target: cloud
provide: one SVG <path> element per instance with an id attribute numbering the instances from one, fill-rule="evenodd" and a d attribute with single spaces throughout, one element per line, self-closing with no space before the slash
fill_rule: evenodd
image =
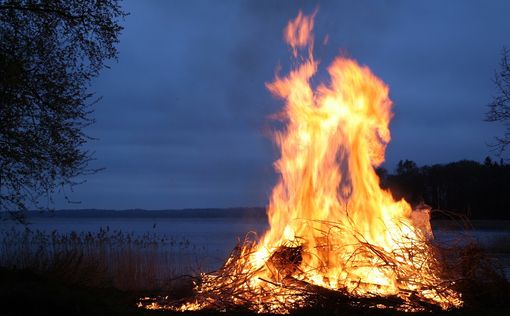
<path id="1" fill-rule="evenodd" d="M 271 164 L 279 155 L 265 132 L 275 127 L 266 117 L 279 111 L 283 104 L 270 95 L 263 84 L 272 80 L 278 65 L 284 74 L 290 68 L 289 51 L 282 40 L 282 31 L 288 20 L 294 17 L 299 9 L 309 13 L 319 6 L 316 24 L 316 54 L 324 68 L 341 51 L 367 65 L 389 85 L 396 115 L 392 124 L 393 141 L 388 148 L 387 165 L 391 168 L 400 159 L 412 158 L 421 163 L 432 163 L 464 158 L 479 159 L 489 153 L 486 144 L 496 132 L 495 127 L 483 121 L 483 113 L 493 91 L 491 79 L 499 58 L 499 51 L 506 41 L 508 2 L 502 1 L 481 4 L 475 1 L 419 3 L 404 1 L 256 1 L 166 1 L 150 2 L 128 1 L 124 4 L 131 15 L 127 18 L 119 47 L 120 59 L 98 77 L 91 88 L 104 98 L 95 111 L 96 124 L 88 129 L 89 135 L 99 138 L 87 147 L 96 152 L 94 165 L 105 167 L 105 171 L 88 178 L 88 183 L 78 187 L 74 195 L 86 207 L 130 208 L 223 207 L 245 205 L 264 205 L 276 177 Z M 322 39 L 329 34 L 329 45 L 322 45 Z M 56 207 L 70 207 L 59 199 Z M 315 81 L 326 79 L 322 70 Z"/>

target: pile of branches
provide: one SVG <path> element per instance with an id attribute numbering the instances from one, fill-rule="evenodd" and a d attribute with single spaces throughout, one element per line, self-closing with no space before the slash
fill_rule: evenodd
<path id="1" fill-rule="evenodd" d="M 296 278 L 300 271 L 305 250 L 299 240 L 280 246 L 272 251 L 272 255 L 262 267 L 254 268 L 249 259 L 256 249 L 257 242 L 252 233 L 239 242 L 225 263 L 219 270 L 203 274 L 194 280 L 194 296 L 176 299 L 168 296 L 142 299 L 138 306 L 150 309 L 164 309 L 178 311 L 201 310 L 232 311 L 285 314 L 290 312 L 313 308 L 349 311 L 375 309 L 398 311 L 438 311 L 442 308 L 423 296 L 423 291 L 432 291 L 435 295 L 447 297 L 452 292 L 462 292 L 464 302 L 472 305 L 468 300 L 476 299 L 476 287 L 483 283 L 484 288 L 507 285 L 503 272 L 497 268 L 492 260 L 485 258 L 481 249 L 466 245 L 450 247 L 421 241 L 411 241 L 397 251 L 404 252 L 411 258 L 417 253 L 429 252 L 430 258 L 434 258 L 434 269 L 439 267 L 440 283 L 425 279 L 423 284 L 418 284 L 416 276 L 424 273 L 421 269 L 401 271 L 393 253 L 389 253 L 359 237 L 356 253 L 370 256 L 377 259 L 378 265 L 395 271 L 399 281 L 414 282 L 416 290 L 403 289 L 396 295 L 359 294 L 344 287 L 333 289 L 324 288 Z M 271 272 L 271 277 L 266 279 L 259 276 L 262 269 Z M 357 264 L 354 258 L 352 264 Z"/>

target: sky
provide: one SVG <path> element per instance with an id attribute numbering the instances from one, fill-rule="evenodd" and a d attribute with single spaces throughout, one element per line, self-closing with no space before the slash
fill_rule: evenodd
<path id="1" fill-rule="evenodd" d="M 130 15 L 122 22 L 124 29 L 118 46 L 119 57 L 93 81 L 90 89 L 102 98 L 93 115 L 97 123 L 87 129 L 87 133 L 96 139 L 86 146 L 96 157 L 90 167 L 105 168 L 65 195 L 78 204 L 66 202 L 61 192 L 55 199 L 56 208 L 155 209 L 198 208 L 216 208 L 265 205 L 277 178 L 272 166 L 279 153 L 269 135 L 274 126 L 268 116 L 281 110 L 283 104 L 266 90 L 265 83 L 271 82 L 278 68 L 284 74 L 289 68 L 290 51 L 283 41 L 283 29 L 300 9 L 309 14 L 318 7 L 315 24 L 315 55 L 324 68 L 339 54 L 348 56 L 367 66 L 390 87 L 390 97 L 394 103 L 394 117 L 390 125 L 392 140 L 387 149 L 385 167 L 392 171 L 399 160 L 410 159 L 420 165 L 450 162 L 465 159 L 481 161 L 492 153 L 487 145 L 504 131 L 500 125 L 483 121 L 488 102 L 496 93 L 493 80 L 503 46 L 510 46 L 509 1 L 273 1 L 267 0 L 153 1 L 124 1 L 123 6 Z M 327 80 L 322 72 L 315 80 Z M 326 35 L 330 38 L 327 45 L 321 43 Z"/>

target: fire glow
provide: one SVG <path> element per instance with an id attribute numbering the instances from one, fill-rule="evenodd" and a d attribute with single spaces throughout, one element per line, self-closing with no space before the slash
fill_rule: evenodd
<path id="1" fill-rule="evenodd" d="M 195 289 L 197 295 L 192 299 L 173 306 L 149 305 L 145 308 L 168 308 L 181 311 L 203 309 L 232 309 L 240 307 L 257 312 L 288 313 L 297 308 L 305 307 L 325 293 L 338 293 L 351 299 L 353 303 L 380 298 L 396 298 L 398 310 L 424 310 L 426 306 L 437 306 L 441 309 L 457 308 L 462 305 L 461 295 L 452 289 L 454 282 L 443 275 L 438 254 L 431 245 L 432 234 L 428 210 L 414 210 L 405 200 L 395 201 L 390 192 L 381 189 L 375 168 L 383 162 L 386 147 L 390 140 L 389 122 L 392 116 L 388 86 L 373 74 L 370 69 L 344 57 L 336 57 L 327 70 L 330 77 L 330 82 L 311 87 L 310 80 L 318 70 L 319 63 L 313 56 L 313 39 L 314 14 L 307 16 L 300 12 L 296 19 L 290 21 L 284 32 L 284 36 L 298 65 L 286 76 L 277 78 L 266 86 L 272 94 L 284 100 L 285 108 L 276 116 L 286 124 L 285 129 L 274 135 L 282 156 L 274 165 L 281 178 L 273 190 L 267 212 L 270 227 L 258 241 L 245 240 L 235 249 L 222 268 L 213 273 L 203 274 Z M 375 302 L 373 307 L 387 307 Z"/>

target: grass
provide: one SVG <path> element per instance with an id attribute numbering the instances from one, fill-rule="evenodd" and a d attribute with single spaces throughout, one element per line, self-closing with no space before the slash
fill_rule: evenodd
<path id="1" fill-rule="evenodd" d="M 119 231 L 111 231 L 107 229 L 102 229 L 96 233 L 61 233 L 54 231 L 50 233 L 26 228 L 22 230 L 13 228 L 6 231 L 0 232 L 0 266 L 20 270 L 27 269 L 39 274 L 47 275 L 64 281 L 69 284 L 73 284 L 96 287 L 112 287 L 125 291 L 154 291 L 164 289 L 170 280 L 181 274 L 197 273 L 201 269 L 200 262 L 200 255 L 205 249 L 196 247 L 187 240 L 163 237 L 153 234 L 136 235 Z"/>
<path id="2" fill-rule="evenodd" d="M 26 269 L 22 270 L 16 270 L 4 268 L 0 268 L 0 294 L 1 306 L 0 315 L 97 315 L 143 315 L 134 306 L 132 302 L 133 298 L 127 293 L 111 288 L 102 288 L 71 285 L 47 275 L 42 275 Z"/>

